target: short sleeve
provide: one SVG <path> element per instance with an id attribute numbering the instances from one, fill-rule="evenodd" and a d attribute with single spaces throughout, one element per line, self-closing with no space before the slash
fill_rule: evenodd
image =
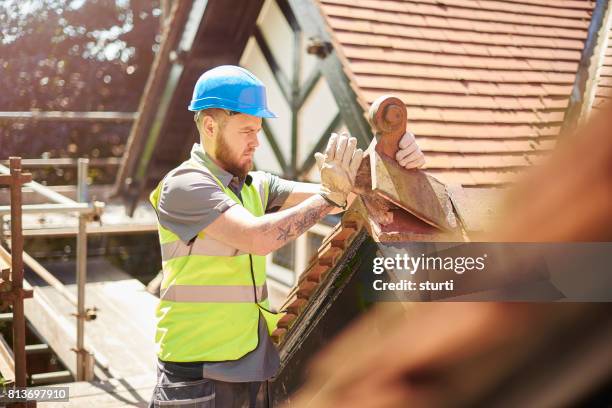
<path id="1" fill-rule="evenodd" d="M 292 181 L 283 179 L 275 175 L 269 173 L 265 173 L 268 178 L 269 188 L 268 200 L 265 213 L 269 213 L 278 211 L 286 201 L 289 195 L 293 190 L 296 183 Z"/>
<path id="2" fill-rule="evenodd" d="M 159 221 L 161 225 L 179 236 L 181 240 L 187 242 L 193 239 L 201 230 L 205 228 L 218 218 L 222 213 L 237 203 L 228 196 L 217 183 L 213 176 L 206 172 L 189 168 L 179 168 L 166 176 L 161 189 L 158 207 Z"/>

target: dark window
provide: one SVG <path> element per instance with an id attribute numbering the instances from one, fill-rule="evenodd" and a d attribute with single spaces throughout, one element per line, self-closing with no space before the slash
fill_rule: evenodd
<path id="1" fill-rule="evenodd" d="M 272 258 L 272 262 L 276 264 L 285 268 L 293 270 L 295 267 L 295 244 L 293 241 L 276 250 L 273 254 Z"/>
<path id="2" fill-rule="evenodd" d="M 323 241 L 324 236 L 311 232 L 307 232 L 307 246 L 306 251 L 307 249 L 306 259 L 312 259 L 313 256 L 316 256 L 318 248 L 320 247 Z"/>

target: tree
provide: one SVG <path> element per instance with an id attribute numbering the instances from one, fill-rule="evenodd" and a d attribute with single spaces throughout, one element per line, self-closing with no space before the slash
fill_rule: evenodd
<path id="1" fill-rule="evenodd" d="M 8 0 L 0 3 L 0 110 L 5 111 L 53 110 L 70 111 L 136 111 L 159 41 L 159 18 L 161 11 L 158 1 L 132 0 L 32 0 L 28 1 Z M 114 157 L 121 156 L 131 124 L 70 123 L 66 122 L 27 122 L 5 121 L 0 123 L 0 159 L 15 154 L 25 157 L 81 157 L 85 156 Z"/>

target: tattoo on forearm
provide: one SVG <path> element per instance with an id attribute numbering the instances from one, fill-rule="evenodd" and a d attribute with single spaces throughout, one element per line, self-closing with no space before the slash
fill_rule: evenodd
<path id="1" fill-rule="evenodd" d="M 307 229 L 308 227 L 308 220 L 306 219 L 301 219 L 303 220 L 297 219 L 294 224 L 296 228 L 296 230 L 301 230 L 305 228 Z"/>
<path id="2" fill-rule="evenodd" d="M 326 214 L 330 210 L 330 206 L 326 203 L 313 203 L 306 208 L 287 218 L 282 225 L 276 227 L 277 241 L 285 242 L 304 233 Z"/>
<path id="3" fill-rule="evenodd" d="M 292 234 L 291 233 L 291 225 L 289 225 L 285 228 L 281 227 L 278 228 L 279 233 L 276 239 L 278 240 L 285 241 L 294 235 Z"/>

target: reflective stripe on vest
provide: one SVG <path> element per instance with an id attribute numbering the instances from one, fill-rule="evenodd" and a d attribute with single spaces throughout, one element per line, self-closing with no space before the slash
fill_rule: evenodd
<path id="1" fill-rule="evenodd" d="M 174 258 L 190 255 L 227 256 L 234 256 L 244 254 L 244 252 L 213 239 L 207 236 L 203 236 L 202 238 L 199 238 L 190 245 L 178 240 L 161 244 L 162 261 L 168 261 Z"/>
<path id="2" fill-rule="evenodd" d="M 240 303 L 253 303 L 255 296 L 254 290 L 252 285 L 244 286 L 229 286 L 225 285 L 211 286 L 174 285 L 161 292 L 161 300 L 188 302 L 206 302 L 229 303 L 233 302 Z M 268 296 L 267 290 L 267 286 L 256 286 L 256 295 L 259 302 L 266 300 Z"/>
<path id="3" fill-rule="evenodd" d="M 178 236 L 158 223 L 158 229 L 162 254 L 163 276 L 160 301 L 157 311 L 158 321 L 156 335 L 159 358 L 165 361 L 185 362 L 192 361 L 219 361 L 236 360 L 254 349 L 258 343 L 258 323 L 260 315 L 264 316 L 270 333 L 274 330 L 281 315 L 268 312 L 269 306 L 266 286 L 265 257 L 245 254 L 200 232 L 192 243 L 182 242 Z M 199 163 L 190 160 L 181 165 L 203 170 L 212 175 L 219 185 L 230 198 L 242 205 L 255 216 L 263 216 L 268 195 L 267 180 L 255 173 L 251 185 L 244 185 L 241 191 L 242 202 L 211 173 Z M 151 201 L 156 210 L 163 184 L 163 180 L 151 194 Z"/>

